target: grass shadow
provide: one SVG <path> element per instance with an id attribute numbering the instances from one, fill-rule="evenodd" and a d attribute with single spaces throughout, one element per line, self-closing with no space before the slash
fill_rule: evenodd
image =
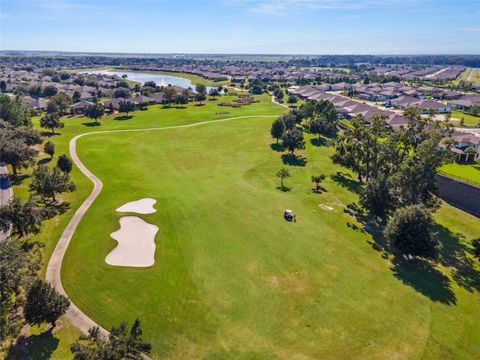
<path id="1" fill-rule="evenodd" d="M 43 360 L 50 359 L 53 353 L 57 348 L 59 343 L 59 339 L 53 336 L 52 331 L 48 330 L 38 335 L 31 335 L 25 339 L 25 345 L 28 352 L 32 360 Z"/>
<path id="2" fill-rule="evenodd" d="M 278 143 L 272 143 L 271 145 L 270 143 L 270 148 L 275 151 L 278 152 L 283 152 L 285 150 L 282 144 Z"/>
<path id="3" fill-rule="evenodd" d="M 480 271 L 476 270 L 475 260 L 471 258 L 470 251 L 466 243 L 463 234 L 451 232 L 449 229 L 437 223 L 434 228 L 441 245 L 439 249 L 438 260 L 443 266 L 453 268 L 452 277 L 458 285 L 464 288 L 469 292 L 480 291 Z"/>
<path id="4" fill-rule="evenodd" d="M 122 116 L 118 116 L 114 117 L 114 120 L 121 121 L 129 120 L 134 117 L 131 115 L 120 115 Z"/>
<path id="5" fill-rule="evenodd" d="M 51 201 L 44 203 L 44 216 L 46 219 L 50 219 L 58 215 L 60 215 L 66 213 L 70 208 L 70 203 L 68 202 L 54 202 Z"/>
<path id="6" fill-rule="evenodd" d="M 325 146 L 327 143 L 326 139 L 322 137 L 321 138 L 315 137 L 317 138 L 312 138 L 310 139 L 310 143 L 314 146 L 320 147 L 321 146 Z"/>
<path id="7" fill-rule="evenodd" d="M 53 132 L 53 133 L 49 131 L 41 131 L 40 134 L 43 137 L 51 138 L 52 137 L 61 135 L 61 133 Z"/>
<path id="8" fill-rule="evenodd" d="M 331 179 L 338 184 L 352 192 L 357 193 L 355 194 L 360 194 L 362 190 L 362 184 L 360 181 L 352 179 L 351 175 L 350 174 L 337 171 L 335 175 L 331 175 Z"/>
<path id="9" fill-rule="evenodd" d="M 11 175 L 10 176 L 10 181 L 11 185 L 16 186 L 21 185 L 24 180 L 30 177 L 30 175 L 26 174 L 21 174 L 23 175 L 17 174 L 13 174 Z"/>
<path id="10" fill-rule="evenodd" d="M 59 339 L 53 336 L 51 329 L 49 330 L 37 335 L 31 335 L 27 337 L 23 336 L 19 337 L 14 345 L 10 348 L 6 357 L 8 359 L 21 359 L 44 360 L 51 359 L 53 353 L 57 348 L 59 343 Z"/>
<path id="11" fill-rule="evenodd" d="M 50 157 L 46 158 L 44 158 L 39 160 L 37 163 L 38 165 L 42 165 L 50 163 L 52 160 L 52 158 Z"/>
<path id="12" fill-rule="evenodd" d="M 306 158 L 301 156 L 293 155 L 289 153 L 290 154 L 283 154 L 281 157 L 284 164 L 292 166 L 305 166 L 307 162 L 307 160 Z"/>
<path id="13" fill-rule="evenodd" d="M 442 303 L 448 305 L 456 304 L 456 297 L 451 288 L 450 279 L 436 268 L 429 262 L 425 260 L 416 259 L 414 260 L 406 260 L 398 256 L 394 258 L 393 265 L 391 269 L 395 277 L 396 277 L 405 284 L 412 287 L 418 292 L 427 297 L 433 301 Z"/>
<path id="14" fill-rule="evenodd" d="M 96 127 L 101 125 L 101 123 L 99 122 L 85 122 L 81 124 L 88 127 Z"/>

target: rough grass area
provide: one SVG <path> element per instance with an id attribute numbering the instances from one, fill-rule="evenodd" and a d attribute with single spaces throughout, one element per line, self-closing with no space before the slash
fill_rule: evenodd
<path id="1" fill-rule="evenodd" d="M 438 266 L 425 262 L 409 264 L 395 262 L 383 250 L 383 239 L 375 229 L 366 229 L 342 211 L 344 205 L 356 200 L 361 187 L 347 171 L 333 164 L 329 159 L 333 149 L 308 140 L 303 154 L 308 162 L 283 156 L 269 137 L 270 119 L 257 118 L 203 125 L 193 128 L 145 132 L 92 135 L 79 140 L 78 151 L 84 162 L 106 185 L 80 225 L 65 258 L 62 277 L 67 292 L 78 306 L 107 329 L 121 320 L 132 320 L 139 315 L 143 323 L 145 338 L 153 344 L 154 358 L 258 359 L 329 358 L 469 359 L 477 356 L 480 339 L 480 325 L 475 316 L 479 311 L 480 268 L 469 254 L 470 241 L 479 234 L 480 220 L 444 204 L 437 214 L 437 231 L 443 244 Z M 109 234 L 117 229 L 119 216 L 114 210 L 122 203 L 150 196 L 158 200 L 156 213 L 141 217 L 159 226 L 155 266 L 147 269 L 129 269 L 107 266 L 104 258 L 115 245 Z M 138 122 L 185 123 L 183 118 L 171 119 L 177 111 L 193 117 L 193 110 L 153 110 L 135 115 L 133 120 Z M 327 175 L 322 194 L 312 194 L 310 176 L 319 172 Z M 276 171 L 286 165 L 293 176 L 285 181 L 289 191 L 279 191 Z M 282 215 L 287 207 L 296 211 L 297 223 L 284 222 Z M 268 112 L 277 109 L 266 103 L 254 105 Z"/>

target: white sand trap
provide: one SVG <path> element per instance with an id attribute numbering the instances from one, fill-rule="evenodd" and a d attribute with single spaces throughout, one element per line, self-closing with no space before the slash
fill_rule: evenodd
<path id="1" fill-rule="evenodd" d="M 159 229 L 156 225 L 151 224 L 136 216 L 125 216 L 120 219 L 120 230 L 112 233 L 111 237 L 117 241 L 118 245 L 106 256 L 105 260 L 107 264 L 115 266 L 138 267 L 149 267 L 154 264 L 155 242 L 154 243 L 155 236 Z"/>
<path id="2" fill-rule="evenodd" d="M 156 211 L 153 206 L 157 201 L 155 199 L 149 198 L 146 198 L 135 201 L 129 202 L 120 207 L 115 210 L 118 212 L 132 212 L 142 214 L 146 214 L 155 213 Z"/>

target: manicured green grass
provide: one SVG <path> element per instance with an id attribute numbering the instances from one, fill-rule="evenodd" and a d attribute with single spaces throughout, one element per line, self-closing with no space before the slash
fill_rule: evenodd
<path id="1" fill-rule="evenodd" d="M 474 126 L 480 124 L 480 117 L 473 116 L 458 110 L 452 110 L 451 113 L 451 117 L 455 119 L 459 119 L 463 118 L 464 120 L 464 125 L 467 126 Z M 458 124 L 458 120 L 456 123 Z"/>
<path id="2" fill-rule="evenodd" d="M 124 118 L 120 113 L 102 118 L 100 127 L 95 125 L 90 119 L 82 117 L 71 117 L 63 118 L 66 127 L 49 139 L 56 144 L 56 155 L 49 165 L 55 165 L 59 154 L 69 154 L 69 141 L 77 134 L 94 131 L 157 127 L 189 124 L 204 121 L 241 116 L 262 115 L 273 115 L 282 113 L 285 109 L 271 103 L 268 94 L 256 97 L 260 102 L 239 108 L 221 107 L 216 104 L 220 101 L 231 102 L 234 97 L 230 96 L 225 96 L 214 101 L 208 101 L 200 106 L 191 103 L 183 108 L 172 106 L 171 108 L 161 105 L 150 106 L 146 111 L 139 110 L 131 113 L 131 118 L 127 120 L 121 120 Z M 41 273 L 44 273 L 50 255 L 56 243 L 73 212 L 89 194 L 93 185 L 74 167 L 71 175 L 77 188 L 74 193 L 62 194 L 60 198 L 71 203 L 72 210 L 61 216 L 49 220 L 44 223 L 41 233 L 32 238 L 42 245 L 44 258 Z M 30 177 L 31 169 L 20 172 L 19 176 L 20 180 L 14 187 L 14 194 L 24 199 L 29 198 L 28 187 L 30 183 Z M 32 119 L 35 126 L 39 128 L 40 116 Z M 48 155 L 42 155 L 37 159 L 40 161 L 48 158 Z M 48 136 L 47 132 L 43 133 Z"/>
<path id="3" fill-rule="evenodd" d="M 293 177 L 287 180 L 290 191 L 280 192 L 275 174 L 283 165 L 280 152 L 270 149 L 269 119 L 244 119 L 192 128 L 149 132 L 92 135 L 79 140 L 79 154 L 83 161 L 105 184 L 104 189 L 81 223 L 66 255 L 62 276 L 67 292 L 79 307 L 107 328 L 124 319 L 131 321 L 137 316 L 141 318 L 146 339 L 154 345 L 154 358 L 219 358 L 223 359 L 336 358 L 473 358 L 478 351 L 480 326 L 472 314 L 478 313 L 478 267 L 464 251 L 477 232 L 480 224 L 478 219 L 445 205 L 437 214 L 440 239 L 448 246 L 442 250 L 441 264 L 436 267 L 396 265 L 379 250 L 381 240 L 364 231 L 354 219 L 343 213 L 343 206 L 357 199 L 358 185 L 346 170 L 334 165 L 329 158 L 333 148 L 312 146 L 309 141 L 304 153 L 308 161 L 306 166 L 288 166 Z M 147 269 L 133 269 L 107 266 L 104 258 L 116 244 L 109 235 L 117 229 L 120 215 L 113 210 L 124 202 L 151 196 L 158 200 L 156 213 L 140 217 L 159 226 L 155 266 Z M 312 194 L 310 174 L 326 173 L 325 193 Z M 297 213 L 297 223 L 286 223 L 281 216 L 288 207 Z M 459 263 L 468 266 L 469 272 L 459 274 Z"/>
<path id="4" fill-rule="evenodd" d="M 281 114 L 285 109 L 271 103 L 268 95 L 256 97 L 260 102 L 239 108 L 219 107 L 216 103 L 220 100 L 206 102 L 202 107 L 191 103 L 184 108 L 173 107 L 169 108 L 159 105 L 151 106 L 145 111 L 138 111 L 131 113 L 131 118 L 127 120 L 120 120 L 123 116 L 118 114 L 102 118 L 100 126 L 94 126 L 91 120 L 81 117 L 71 117 L 63 118 L 66 127 L 48 139 L 55 143 L 56 153 L 53 161 L 46 163 L 51 166 L 55 165 L 58 156 L 62 154 L 69 154 L 69 142 L 75 135 L 87 132 L 104 130 L 158 127 L 189 124 L 198 122 L 240 116 Z M 50 256 L 60 236 L 74 212 L 88 195 L 93 186 L 74 165 L 71 175 L 77 188 L 75 192 L 61 195 L 61 199 L 71 204 L 71 209 L 64 214 L 44 222 L 40 233 L 27 239 L 40 245 L 42 257 L 42 266 L 39 273 L 43 277 Z M 78 332 L 68 324 L 64 325 L 53 338 L 50 334 L 34 337 L 41 342 L 52 340 L 56 345 L 54 354 L 60 353 L 63 355 L 54 358 L 66 359 L 72 339 L 78 337 Z M 29 195 L 28 188 L 31 181 L 31 169 L 20 171 L 18 179 L 14 184 L 14 195 L 27 200 Z M 40 117 L 36 117 L 32 119 L 35 127 L 39 128 Z M 41 154 L 36 161 L 45 161 L 49 156 Z M 230 103 L 234 98 L 230 96 L 226 96 L 221 99 Z M 33 331 L 33 335 L 39 335 L 38 331 Z M 48 346 L 52 346 L 49 342 Z"/>
<path id="5" fill-rule="evenodd" d="M 381 250 L 382 239 L 363 230 L 354 219 L 343 213 L 343 206 L 355 200 L 360 187 L 347 171 L 331 163 L 332 148 L 314 146 L 308 141 L 304 154 L 309 162 L 304 166 L 285 165 L 280 153 L 270 148 L 270 119 L 252 118 L 188 128 L 147 132 L 100 134 L 84 137 L 78 141 L 78 152 L 82 160 L 104 183 L 104 189 L 82 221 L 71 243 L 62 267 L 62 277 L 67 293 L 80 308 L 106 328 L 138 316 L 142 320 L 145 338 L 154 345 L 154 358 L 261 359 L 320 358 L 473 358 L 478 351 L 480 326 L 474 315 L 479 312 L 478 265 L 472 266 L 465 249 L 478 232 L 480 220 L 444 204 L 436 216 L 441 240 L 446 246 L 441 253 L 441 266 L 396 266 Z M 60 136 L 53 137 L 58 154 L 66 152 L 69 140 L 77 134 L 89 131 L 167 126 L 238 116 L 279 114 L 286 109 L 270 104 L 270 96 L 262 96 L 262 102 L 238 109 L 219 107 L 212 101 L 200 107 L 190 105 L 185 109 L 164 109 L 157 105 L 134 113 L 132 119 L 121 121 L 108 116 L 98 128 L 85 118 L 69 118 Z M 114 209 L 123 203 L 144 197 L 157 198 L 157 213 L 140 217 L 159 226 L 155 266 L 147 269 L 133 269 L 107 266 L 104 258 L 116 244 L 109 234 L 117 229 L 120 216 Z M 71 211 L 47 223 L 35 239 L 45 245 L 45 262 L 68 220 L 93 187 L 75 168 L 71 174 L 79 190 L 62 197 L 73 205 Z M 310 175 L 326 173 L 325 192 L 316 195 L 311 192 Z M 287 181 L 290 191 L 280 192 L 275 174 L 283 165 L 293 174 Z M 281 216 L 286 207 L 297 213 L 297 223 L 286 223 Z"/>
<path id="6" fill-rule="evenodd" d="M 440 173 L 458 180 L 475 185 L 480 187 L 480 164 L 476 163 L 470 164 L 465 164 L 451 163 L 442 166 L 439 170 Z"/>

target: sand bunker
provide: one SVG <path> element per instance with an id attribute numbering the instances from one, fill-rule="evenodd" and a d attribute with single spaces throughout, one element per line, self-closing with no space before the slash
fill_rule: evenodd
<path id="1" fill-rule="evenodd" d="M 120 219 L 120 230 L 112 233 L 111 237 L 117 241 L 118 245 L 106 256 L 105 260 L 107 264 L 115 266 L 138 267 L 148 267 L 154 265 L 155 241 L 154 243 L 155 236 L 159 229 L 157 226 L 146 222 L 141 218 L 134 216 L 125 216 Z"/>
<path id="2" fill-rule="evenodd" d="M 156 211 L 153 207 L 153 205 L 157 202 L 155 199 L 149 198 L 145 198 L 135 201 L 129 202 L 120 207 L 115 210 L 118 212 L 133 212 L 141 214 L 146 214 L 155 213 Z"/>

